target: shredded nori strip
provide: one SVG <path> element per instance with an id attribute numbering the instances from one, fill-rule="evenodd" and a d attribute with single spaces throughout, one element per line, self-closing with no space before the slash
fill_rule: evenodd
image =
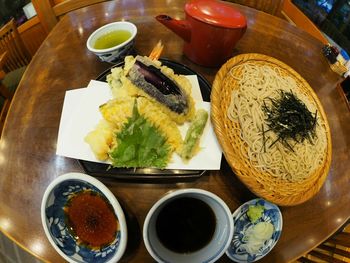
<path id="1" fill-rule="evenodd" d="M 271 103 L 268 107 L 264 100 L 262 108 L 266 115 L 266 123 L 269 127 L 268 131 L 272 131 L 277 135 L 277 139 L 268 147 L 272 147 L 277 141 L 279 141 L 290 150 L 293 151 L 293 147 L 291 145 L 291 140 L 301 144 L 306 138 L 313 145 L 313 140 L 316 136 L 317 110 L 313 113 L 310 112 L 304 103 L 291 92 L 287 92 L 280 90 L 280 97 L 274 98 L 268 98 Z M 263 130 L 264 144 L 266 143 L 265 135 L 268 130 Z"/>

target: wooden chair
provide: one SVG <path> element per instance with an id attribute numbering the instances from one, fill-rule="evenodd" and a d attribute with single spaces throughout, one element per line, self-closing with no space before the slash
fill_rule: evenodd
<path id="1" fill-rule="evenodd" d="M 1 108 L 0 109 L 0 139 L 1 137 L 2 131 L 7 114 L 9 107 L 10 106 L 13 94 L 7 89 L 8 88 L 1 83 L 0 84 L 0 101 L 1 101 L 0 105 L 2 104 Z"/>
<path id="2" fill-rule="evenodd" d="M 8 58 L 8 54 L 5 50 L 0 56 L 0 137 L 1 139 L 1 135 L 6 116 L 12 99 L 13 94 L 6 86 L 2 84 L 2 81 L 6 74 L 1 68 Z"/>
<path id="3" fill-rule="evenodd" d="M 281 9 L 283 2 L 283 0 L 228 0 L 228 1 L 236 3 L 242 5 L 254 8 L 255 9 L 262 11 L 269 14 L 283 18 L 282 14 L 281 13 Z"/>
<path id="4" fill-rule="evenodd" d="M 335 263 L 339 263 L 350 262 L 350 227 L 349 222 L 346 227 L 341 230 L 333 235 L 323 243 L 314 249 L 304 256 L 298 259 L 297 262 L 302 263 L 330 262 Z"/>
<path id="5" fill-rule="evenodd" d="M 17 30 L 14 19 L 12 19 L 0 29 L 0 54 L 6 51 L 7 53 L 7 59 L 4 68 L 5 72 L 9 72 L 17 69 L 27 65 L 31 59 L 31 56 L 25 47 L 23 42 Z"/>
<path id="6" fill-rule="evenodd" d="M 0 75 L 0 134 L 4 123 L 11 101 L 13 94 L 19 83 L 25 70 L 27 65 L 31 61 L 31 56 L 24 44 L 18 32 L 14 19 L 12 19 L 0 29 Z"/>
<path id="7" fill-rule="evenodd" d="M 57 23 L 60 17 L 71 11 L 85 7 L 94 4 L 105 1 L 107 0 L 32 0 L 33 5 L 36 11 L 40 21 L 42 25 L 47 32 L 50 32 Z"/>

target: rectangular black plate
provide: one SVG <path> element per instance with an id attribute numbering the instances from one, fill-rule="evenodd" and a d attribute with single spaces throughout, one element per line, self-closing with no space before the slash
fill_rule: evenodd
<path id="1" fill-rule="evenodd" d="M 78 160 L 80 164 L 86 173 L 92 176 L 113 178 L 122 180 L 143 181 L 161 182 L 168 181 L 184 181 L 193 180 L 202 176 L 207 171 L 203 170 L 186 170 L 168 169 L 144 168 L 112 168 L 107 164 L 93 162 L 82 160 Z M 202 95 L 204 101 L 210 101 L 211 86 L 205 78 L 186 66 L 176 62 L 166 59 L 160 59 L 163 65 L 173 69 L 176 74 L 191 75 L 197 75 L 198 80 Z M 96 80 L 102 81 L 106 81 L 106 76 L 111 72 L 111 67 L 98 76 Z M 124 62 L 120 62 L 112 67 L 119 67 L 124 65 Z"/>

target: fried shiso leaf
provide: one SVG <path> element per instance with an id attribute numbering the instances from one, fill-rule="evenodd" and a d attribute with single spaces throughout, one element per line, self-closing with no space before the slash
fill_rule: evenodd
<path id="1" fill-rule="evenodd" d="M 136 167 L 134 168 L 148 167 L 165 168 L 170 158 L 171 152 L 170 147 L 166 141 L 166 138 L 152 124 L 139 114 L 136 103 L 135 102 L 133 110 L 133 115 L 129 118 L 127 122 L 123 127 L 121 131 L 116 134 L 117 146 L 111 150 L 109 154 L 112 161 L 112 166 L 117 167 Z"/>

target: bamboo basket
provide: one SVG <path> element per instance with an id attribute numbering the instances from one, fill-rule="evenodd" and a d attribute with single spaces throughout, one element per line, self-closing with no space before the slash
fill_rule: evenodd
<path id="1" fill-rule="evenodd" d="M 226 159 L 233 171 L 237 176 L 254 194 L 278 205 L 285 206 L 291 206 L 300 204 L 312 198 L 321 188 L 328 174 L 331 161 L 332 149 L 330 131 L 326 116 L 321 104 L 316 94 L 306 81 L 295 71 L 287 65 L 277 59 L 261 54 L 243 54 L 235 57 L 226 62 L 217 73 L 214 81 L 211 96 L 211 118 L 217 138 L 221 146 Z M 283 73 L 295 79 L 299 83 L 307 97 L 314 101 L 318 109 L 318 113 L 324 120 L 327 139 L 327 146 L 324 161 L 320 167 L 315 172 L 305 179 L 297 182 L 292 182 L 282 179 L 276 178 L 253 167 L 245 156 L 241 152 L 241 148 L 247 147 L 240 135 L 240 127 L 238 122 L 231 121 L 227 116 L 227 112 L 230 102 L 232 90 L 239 87 L 235 85 L 235 81 L 230 75 L 230 69 L 236 65 L 247 61 L 263 65 L 266 64 L 279 67 Z"/>

